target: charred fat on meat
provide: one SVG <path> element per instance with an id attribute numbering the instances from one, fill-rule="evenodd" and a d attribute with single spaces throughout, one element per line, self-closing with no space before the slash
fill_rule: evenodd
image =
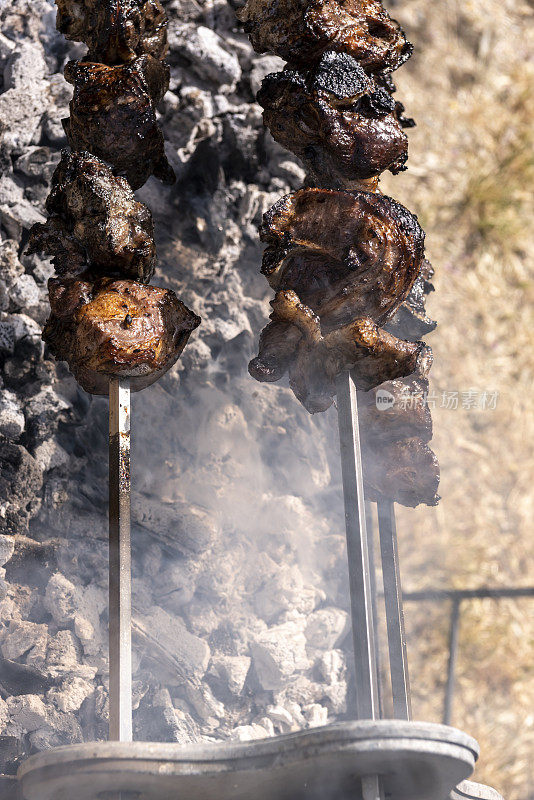
<path id="1" fill-rule="evenodd" d="M 397 116 L 397 105 L 391 95 L 367 75 L 357 61 L 349 55 L 329 51 L 324 54 L 316 67 L 307 71 L 287 70 L 269 75 L 263 81 L 257 100 L 264 110 L 263 120 L 275 140 L 295 154 L 307 169 L 314 183 L 323 186 L 346 188 L 378 175 L 388 168 L 394 174 L 403 169 L 408 155 L 408 139 Z"/>

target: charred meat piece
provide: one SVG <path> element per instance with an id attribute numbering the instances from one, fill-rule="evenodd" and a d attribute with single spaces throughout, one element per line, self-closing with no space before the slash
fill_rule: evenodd
<path id="1" fill-rule="evenodd" d="M 371 178 L 388 169 L 395 174 L 402 170 L 407 159 L 408 140 L 396 115 L 396 105 L 391 95 L 368 77 L 355 59 L 348 55 L 329 51 L 323 55 L 315 69 L 305 72 L 287 70 L 266 76 L 257 95 L 258 102 L 264 109 L 263 118 L 274 139 L 291 151 L 300 159 L 318 185 L 345 188 L 354 182 Z"/>
<path id="2" fill-rule="evenodd" d="M 432 352 L 428 349 L 426 353 L 420 357 L 415 374 L 386 382 L 371 390 L 358 392 L 358 401 L 359 417 L 362 436 L 369 442 L 369 447 L 379 450 L 383 446 L 405 438 L 417 437 L 426 443 L 432 439 L 432 420 L 427 398 L 429 385 L 428 376 L 432 362 Z"/>
<path id="3" fill-rule="evenodd" d="M 361 389 L 369 389 L 387 380 L 412 373 L 417 370 L 420 363 L 429 357 L 428 350 L 422 342 L 410 343 L 399 340 L 382 330 L 368 317 L 358 318 L 323 335 L 320 319 L 292 290 L 278 291 L 272 303 L 273 311 L 271 325 L 278 323 L 291 326 L 300 332 L 301 336 L 292 357 L 284 350 L 289 367 L 290 385 L 297 398 L 310 413 L 325 411 L 332 403 L 336 392 L 335 381 L 338 374 L 349 369 L 354 370 L 357 386 Z M 265 349 L 249 366 L 249 370 L 254 377 L 262 372 L 265 356 Z M 279 360 L 274 366 L 280 368 Z"/>
<path id="4" fill-rule="evenodd" d="M 369 448 L 369 443 L 363 439 L 363 455 L 365 490 L 365 495 L 368 500 L 375 501 L 384 497 L 408 507 L 415 507 L 420 504 L 436 505 L 440 499 L 437 493 L 440 479 L 440 471 L 437 459 L 432 450 L 420 438 L 409 438 L 393 443 Z"/>
<path id="5" fill-rule="evenodd" d="M 425 297 L 435 290 L 431 281 L 434 271 L 429 261 L 425 259 L 422 264 L 420 272 L 405 301 L 399 306 L 394 315 L 385 325 L 385 329 L 397 336 L 410 340 L 415 341 L 436 328 L 437 323 L 428 316 L 425 309 Z"/>
<path id="6" fill-rule="evenodd" d="M 85 151 L 73 153 L 65 149 L 52 178 L 52 190 L 46 202 L 49 218 L 45 224 L 38 223 L 31 228 L 28 249 L 29 253 L 40 251 L 53 258 L 55 269 L 60 276 L 73 276 L 90 268 L 95 272 L 132 278 L 144 283 L 149 281 L 154 271 L 156 259 L 152 217 L 148 208 L 137 200 L 125 178 L 114 176 L 109 166 L 96 157 Z"/>
<path id="7" fill-rule="evenodd" d="M 304 189 L 281 198 L 264 216 L 260 237 L 268 246 L 264 253 L 262 270 L 271 286 L 276 290 L 292 289 L 320 318 L 323 332 L 367 316 L 381 325 L 406 298 L 420 270 L 424 255 L 424 234 L 415 217 L 402 206 L 386 196 L 355 191 Z"/>
<path id="8" fill-rule="evenodd" d="M 200 319 L 181 302 L 172 291 L 127 280 L 115 280 L 111 278 L 94 279 L 87 275 L 76 278 L 49 279 L 49 292 L 51 313 L 43 332 L 43 338 L 56 358 L 67 362 L 72 373 L 83 388 L 92 394 L 108 394 L 109 376 L 130 377 L 132 391 L 138 391 L 152 384 L 174 364 L 183 350 L 191 333 L 200 323 Z"/>
<path id="9" fill-rule="evenodd" d="M 89 50 L 87 60 L 109 64 L 115 64 L 129 61 L 139 55 L 148 54 L 159 59 L 165 58 L 167 47 L 167 36 L 166 32 L 167 20 L 164 10 L 159 0 L 56 0 L 57 8 L 56 27 L 67 39 L 86 43 Z"/>
<path id="10" fill-rule="evenodd" d="M 388 72 L 396 69 L 410 57 L 412 49 L 398 23 L 388 15 L 379 0 L 308 0 L 248 0 L 237 14 L 251 40 L 253 48 L 259 53 L 270 52 L 277 54 L 292 65 L 307 67 L 312 63 L 319 60 L 323 52 L 330 50 L 348 53 L 358 61 L 367 72 Z"/>
<path id="11" fill-rule="evenodd" d="M 63 124 L 72 150 L 86 150 L 110 163 L 115 174 L 126 178 L 134 190 L 140 188 L 152 173 L 165 183 L 172 183 L 176 177 L 165 156 L 163 135 L 157 124 L 155 108 L 169 86 L 169 67 L 150 56 L 144 55 L 122 66 L 107 66 L 103 64 L 81 61 L 69 62 L 65 69 L 65 79 L 74 85 L 74 91 L 70 106 L 71 115 Z"/>

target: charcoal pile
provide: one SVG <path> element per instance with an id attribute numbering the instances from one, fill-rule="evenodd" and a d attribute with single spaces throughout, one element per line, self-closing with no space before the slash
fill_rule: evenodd
<path id="1" fill-rule="evenodd" d="M 110 46 L 98 13 L 87 37 L 69 28 L 69 1 L 61 0 L 58 31 L 55 6 L 48 0 L 7 0 L 0 11 L 0 267 L 0 341 L 2 396 L 0 410 L 0 615 L 0 666 L 1 772 L 12 772 L 23 755 L 56 745 L 107 738 L 107 401 L 80 388 L 67 366 L 96 395 L 102 362 L 77 370 L 69 301 L 89 305 L 109 289 L 108 281 L 146 285 L 151 278 L 162 291 L 173 291 L 204 320 L 176 363 L 156 384 L 133 398 L 134 696 L 134 738 L 159 741 L 248 740 L 344 718 L 351 665 L 343 522 L 333 410 L 311 418 L 285 383 L 259 388 L 246 370 L 269 311 L 266 286 L 256 267 L 262 255 L 256 232 L 264 214 L 283 195 L 299 189 L 318 160 L 299 161 L 262 126 L 262 109 L 254 100 L 264 78 L 284 66 L 280 57 L 255 52 L 227 1 L 172 0 L 163 4 L 167 25 L 168 91 L 164 94 L 157 60 L 163 55 L 161 17 L 154 13 L 149 33 L 137 25 L 138 39 L 115 39 L 117 51 L 99 71 L 87 67 L 86 53 L 101 64 Z M 129 153 L 127 166 L 120 163 L 127 139 L 111 154 L 106 126 L 85 120 L 78 99 L 105 75 L 112 85 L 147 86 L 135 99 L 151 145 L 149 154 Z M 405 145 L 400 108 L 378 108 L 381 92 L 366 78 L 361 89 L 368 104 L 367 123 L 392 130 L 392 148 L 369 156 L 394 171 L 403 166 Z M 315 88 L 320 74 L 287 77 L 297 82 L 307 103 L 316 103 Z M 99 224 L 89 229 L 77 215 L 86 204 Z M 158 8 L 155 2 L 126 4 L 132 8 Z M 401 39 L 391 58 L 405 58 Z M 55 319 L 49 322 L 49 279 Z M 332 175 L 341 168 L 330 159 Z M 90 168 L 91 181 L 79 179 Z"/>

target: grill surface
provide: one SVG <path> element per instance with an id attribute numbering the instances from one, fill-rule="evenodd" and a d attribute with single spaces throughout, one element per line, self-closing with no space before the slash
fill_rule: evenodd
<path id="1" fill-rule="evenodd" d="M 447 797 L 453 788 L 472 773 L 479 748 L 471 737 L 454 728 L 434 724 L 384 720 L 348 722 L 252 742 L 192 745 L 104 742 L 60 748 L 34 756 L 23 764 L 19 773 L 24 800 L 105 800 L 120 790 L 124 800 L 170 800 L 193 797 L 197 800 L 268 800 L 357 800 L 361 795 L 361 778 L 372 774 L 381 776 L 386 795 L 393 800 L 436 800 Z"/>

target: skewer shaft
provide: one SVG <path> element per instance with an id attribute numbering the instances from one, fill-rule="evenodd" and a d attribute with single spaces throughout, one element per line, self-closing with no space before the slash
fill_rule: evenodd
<path id="1" fill-rule="evenodd" d="M 386 499 L 380 499 L 377 504 L 383 580 L 390 667 L 394 719 L 411 720 L 411 703 L 406 643 L 396 527 L 394 503 Z"/>
<path id="2" fill-rule="evenodd" d="M 338 415 L 348 559 L 355 665 L 356 697 L 356 715 L 358 719 L 377 719 L 379 715 L 379 697 L 372 592 L 366 522 L 356 388 L 353 378 L 347 371 L 337 376 L 336 383 Z"/>
<path id="3" fill-rule="evenodd" d="M 109 739 L 117 741 L 132 741 L 132 683 L 131 628 L 131 555 L 130 532 L 130 385 L 127 379 L 111 378 L 109 386 L 109 707 Z"/>
<path id="4" fill-rule="evenodd" d="M 365 503 L 367 534 L 369 563 L 370 565 L 370 579 L 375 646 L 376 669 L 378 677 L 378 693 L 379 719 L 384 716 L 384 703 L 381 668 L 381 661 L 379 633 L 378 596 L 375 554 L 374 525 L 372 503 L 366 500 Z"/>

